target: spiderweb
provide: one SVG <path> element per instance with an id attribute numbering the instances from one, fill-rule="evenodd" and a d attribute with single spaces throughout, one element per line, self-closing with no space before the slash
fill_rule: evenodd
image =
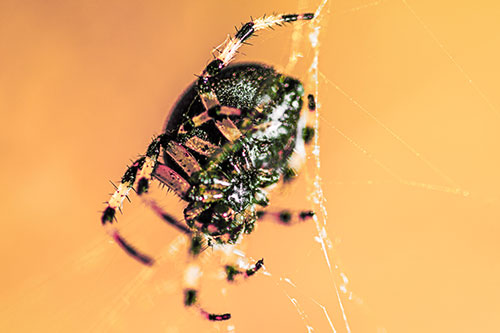
<path id="1" fill-rule="evenodd" d="M 461 36 L 483 53 L 489 74 L 481 72 L 467 54 L 455 54 L 461 39 L 450 32 L 470 17 L 485 17 L 479 32 L 484 34 L 498 26 L 488 20 L 487 11 L 500 12 L 499 7 L 472 8 L 466 17 L 452 10 L 456 4 L 437 8 L 404 0 L 357 1 L 301 0 L 271 10 L 278 12 L 317 12 L 317 20 L 263 33 L 239 54 L 238 61 L 262 61 L 303 80 L 307 92 L 317 96 L 318 111 L 308 115 L 317 132 L 297 181 L 272 193 L 272 208 L 313 209 L 317 214 L 313 222 L 287 227 L 266 220 L 238 246 L 225 252 L 208 250 L 200 257 L 203 273 L 200 289 L 202 305 L 212 312 L 232 312 L 231 322 L 210 323 L 182 305 L 182 283 L 188 262 L 185 237 L 166 227 L 138 201 L 126 205 L 118 223 L 126 238 L 158 260 L 154 269 L 139 267 L 102 234 L 53 269 L 27 278 L 18 296 L 6 295 L 0 313 L 5 319 L 5 331 L 32 331 L 31 321 L 49 331 L 100 332 L 191 332 L 232 332 L 277 331 L 300 332 L 473 331 L 479 327 L 486 331 L 499 326 L 498 320 L 492 319 L 500 294 L 495 282 L 500 274 L 488 251 L 499 251 L 496 242 L 498 211 L 498 161 L 489 157 L 497 151 L 499 104 L 494 86 L 486 83 L 490 76 L 500 77 L 496 54 L 488 45 L 475 45 L 469 36 Z M 224 281 L 220 268 L 226 261 L 248 266 L 264 256 L 266 268 L 250 279 L 232 285 Z M 230 22 L 244 21 L 248 14 L 259 15 L 270 7 L 239 4 L 237 20 L 231 17 Z M 150 128 L 130 136 L 145 138 L 130 151 L 142 150 L 165 110 L 159 110 Z M 181 217 L 182 207 L 171 194 L 160 203 L 177 217 Z M 208 56 L 198 44 L 180 44 L 178 49 L 200 52 L 198 71 Z M 460 310 L 469 302 L 482 309 L 469 320 Z M 487 175 L 480 180 L 465 166 L 475 164 Z M 167 103 L 171 105 L 182 84 L 177 82 Z M 184 14 L 204 10 L 201 4 L 192 4 Z M 450 28 L 435 18 L 450 15 Z M 228 32 L 225 25 L 222 33 L 214 31 L 216 43 Z M 465 115 L 461 104 L 466 104 L 477 116 Z M 166 197 L 163 190 L 155 190 L 156 198 Z M 119 175 L 123 161 L 116 162 Z M 55 298 L 57 306 L 47 306 Z"/>

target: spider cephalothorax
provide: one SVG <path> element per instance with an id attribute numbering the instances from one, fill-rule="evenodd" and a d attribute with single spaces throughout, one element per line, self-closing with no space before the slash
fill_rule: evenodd
<path id="1" fill-rule="evenodd" d="M 257 210 L 256 206 L 265 207 L 269 203 L 265 190 L 283 178 L 289 179 L 294 173 L 288 162 L 298 144 L 309 141 L 314 131 L 300 122 L 304 90 L 302 84 L 296 79 L 279 73 L 269 66 L 253 63 L 241 64 L 228 66 L 238 48 L 257 30 L 287 22 L 313 19 L 313 14 L 267 16 L 244 24 L 233 38 L 226 40 L 223 50 L 205 69 L 197 81 L 185 91 L 173 109 L 163 133 L 154 139 L 145 153 L 128 168 L 102 216 L 102 224 L 111 224 L 124 199 L 132 187 L 165 220 L 183 232 L 192 236 L 190 251 L 194 255 L 199 253 L 204 243 L 235 243 L 243 233 L 249 233 L 253 231 L 256 220 L 264 216 L 266 212 Z M 168 187 L 187 203 L 184 214 L 186 224 L 179 222 L 161 209 L 153 200 L 144 198 L 150 183 L 154 178 Z M 111 229 L 112 235 L 119 245 L 135 258 L 145 264 L 153 264 L 153 259 L 139 252 L 121 237 L 116 229 Z M 251 268 L 243 272 L 232 266 L 226 266 L 227 280 L 232 281 L 236 275 L 250 276 L 262 267 L 264 261 L 260 260 Z M 196 303 L 196 289 L 185 289 L 185 304 L 190 306 Z M 210 320 L 220 320 L 229 319 L 230 315 L 212 315 L 200 308 L 201 313 Z M 290 221 L 291 215 L 287 210 L 276 215 L 285 223 Z M 305 211 L 296 216 L 303 220 L 312 216 L 312 212 Z M 315 110 L 314 98 L 308 95 L 309 110 Z M 163 161 L 159 160 L 163 151 Z"/>

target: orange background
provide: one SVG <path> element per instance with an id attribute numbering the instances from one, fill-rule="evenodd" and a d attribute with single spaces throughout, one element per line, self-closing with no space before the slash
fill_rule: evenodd
<path id="1" fill-rule="evenodd" d="M 61 1 L 0 2 L 0 105 L 2 125 L 0 136 L 2 200 L 0 256 L 4 267 L 0 276 L 0 332 L 237 332 L 272 331 L 305 332 L 309 324 L 317 332 L 332 331 L 326 312 L 337 332 L 485 332 L 500 331 L 499 189 L 500 98 L 498 92 L 500 48 L 499 1 L 373 1 L 330 1 L 324 9 L 320 25 L 319 82 L 321 167 L 320 174 L 328 213 L 326 230 L 333 247 L 328 252 L 333 271 L 329 272 L 313 222 L 288 228 L 265 220 L 242 246 L 250 259 L 264 257 L 268 273 L 233 286 L 217 279 L 217 255 L 210 256 L 201 292 L 203 305 L 212 312 L 232 312 L 232 321 L 212 324 L 182 306 L 180 281 L 187 261 L 183 250 L 171 252 L 179 234 L 161 222 L 134 197 L 118 221 L 126 237 L 143 250 L 165 259 L 153 269 L 144 269 L 111 242 L 100 226 L 99 213 L 112 188 L 107 179 L 119 180 L 129 160 L 142 153 L 153 135 L 160 132 L 169 110 L 177 97 L 211 59 L 210 53 L 239 23 L 266 13 L 315 11 L 320 1 L 233 1 L 147 2 L 100 1 L 62 2 Z M 291 26 L 260 34 L 237 60 L 267 62 L 284 71 L 294 50 L 302 55 L 290 74 L 303 79 L 309 92 L 313 89 L 308 71 L 315 53 L 308 42 L 309 24 L 296 25 L 302 39 L 293 47 Z M 316 167 L 311 157 L 295 185 L 276 189 L 272 206 L 319 210 L 311 200 Z M 173 196 L 157 191 L 164 207 L 181 218 L 183 206 Z M 336 295 L 336 287 L 345 312 L 346 323 Z"/>

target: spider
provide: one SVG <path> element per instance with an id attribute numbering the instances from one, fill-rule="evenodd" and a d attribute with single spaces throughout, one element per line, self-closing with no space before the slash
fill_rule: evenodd
<path id="1" fill-rule="evenodd" d="M 291 212 L 287 210 L 273 212 L 256 209 L 268 205 L 267 189 L 281 179 L 288 182 L 296 175 L 290 161 L 296 147 L 309 142 L 314 134 L 314 129 L 305 126 L 301 118 L 304 90 L 300 81 L 277 72 L 270 66 L 254 63 L 230 64 L 239 49 L 256 31 L 289 22 L 314 19 L 313 13 L 266 16 L 243 24 L 233 37 L 226 39 L 218 53 L 206 67 L 196 81 L 187 89 L 174 106 L 163 133 L 154 138 L 144 154 L 127 169 L 107 204 L 101 218 L 102 223 L 119 246 L 135 259 L 146 265 L 153 265 L 154 259 L 138 250 L 122 237 L 112 225 L 117 209 L 121 209 L 124 200 L 132 189 L 164 220 L 191 238 L 189 251 L 195 257 L 207 246 L 218 244 L 235 244 L 245 233 L 250 234 L 254 229 L 256 221 L 267 216 L 273 216 L 282 223 L 289 224 L 294 220 L 306 220 L 314 215 L 313 211 Z M 184 213 L 185 223 L 178 221 L 158 206 L 154 200 L 147 197 L 149 186 L 154 179 L 165 185 L 187 203 Z M 205 311 L 197 302 L 198 291 L 194 288 L 185 288 L 184 293 L 184 304 L 189 307 L 196 305 L 204 318 L 215 321 L 227 320 L 232 316 L 228 313 L 215 314 Z M 232 281 L 238 276 L 250 277 L 264 265 L 262 258 L 245 271 L 231 265 L 225 266 L 227 280 Z M 307 104 L 310 111 L 316 110 L 313 96 L 309 95 Z"/>

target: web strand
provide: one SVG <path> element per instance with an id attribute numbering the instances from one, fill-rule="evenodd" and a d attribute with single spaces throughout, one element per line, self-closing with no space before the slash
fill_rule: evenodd
<path id="1" fill-rule="evenodd" d="M 493 104 L 476 83 L 459 63 L 455 59 L 441 41 L 437 37 L 435 33 L 427 26 L 421 18 L 409 4 L 406 0 L 401 0 L 402 2 L 414 17 L 424 30 L 430 37 L 440 48 L 452 63 L 459 71 L 463 76 L 468 84 L 473 88 L 480 97 L 486 104 L 491 111 L 498 117 L 500 117 L 500 112 Z"/>

